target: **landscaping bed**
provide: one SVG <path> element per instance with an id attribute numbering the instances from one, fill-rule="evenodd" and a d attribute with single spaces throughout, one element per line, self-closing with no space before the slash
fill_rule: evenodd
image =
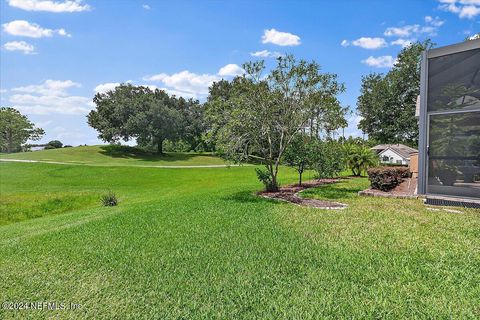
<path id="1" fill-rule="evenodd" d="M 370 188 L 359 192 L 358 194 L 362 196 L 388 197 L 393 198 L 415 198 L 419 197 L 415 194 L 417 182 L 417 179 L 405 178 L 401 184 L 392 189 L 388 191 L 384 191 L 376 189 Z"/>
<path id="2" fill-rule="evenodd" d="M 316 208 L 327 209 L 344 209 L 348 205 L 337 202 L 327 201 L 315 199 L 302 198 L 298 194 L 304 190 L 322 185 L 335 183 L 342 179 L 317 179 L 304 182 L 300 185 L 296 184 L 283 187 L 280 188 L 280 190 L 275 192 L 265 191 L 258 192 L 257 194 L 263 197 L 277 200 L 290 202 L 297 205 Z"/>

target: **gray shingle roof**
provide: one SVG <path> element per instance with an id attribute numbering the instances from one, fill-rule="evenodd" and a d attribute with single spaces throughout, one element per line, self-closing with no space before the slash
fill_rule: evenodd
<path id="1" fill-rule="evenodd" d="M 374 150 L 379 153 L 383 151 L 383 150 L 390 149 L 405 158 L 410 158 L 411 153 L 416 153 L 419 151 L 415 149 L 402 144 L 382 144 L 375 146 L 370 149 Z"/>

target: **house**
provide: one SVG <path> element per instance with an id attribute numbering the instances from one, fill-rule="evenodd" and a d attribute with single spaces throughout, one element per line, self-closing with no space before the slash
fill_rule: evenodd
<path id="1" fill-rule="evenodd" d="M 381 163 L 389 164 L 408 165 L 410 162 L 410 156 L 417 153 L 417 150 L 402 144 L 380 144 L 370 149 L 376 151 L 378 155 Z"/>
<path id="2" fill-rule="evenodd" d="M 421 82 L 419 108 L 419 125 L 418 194 L 426 196 L 426 203 L 447 205 L 451 204 L 469 206 L 480 208 L 480 38 L 453 45 L 431 49 L 424 51 L 421 66 Z"/>

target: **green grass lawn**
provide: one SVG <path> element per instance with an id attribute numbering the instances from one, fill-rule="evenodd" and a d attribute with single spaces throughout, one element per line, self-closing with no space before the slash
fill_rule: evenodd
<path id="1" fill-rule="evenodd" d="M 111 145 L 103 145 L 99 146 L 86 146 L 44 150 L 32 152 L 25 152 L 10 154 L 0 154 L 0 159 L 7 159 L 30 160 L 94 165 L 107 166 L 137 165 L 138 166 L 188 166 L 211 165 L 223 165 L 228 164 L 223 160 L 208 153 L 187 153 L 173 152 L 160 155 L 143 151 L 134 147 Z"/>
<path id="2" fill-rule="evenodd" d="M 365 178 L 345 180 L 339 183 L 305 191 L 303 196 L 349 203 L 348 209 L 323 211 L 257 197 L 252 194 L 261 188 L 252 167 L 168 169 L 115 166 L 76 166 L 35 163 L 5 163 L 0 163 L 1 222 L 0 229 L 0 301 L 52 301 L 82 304 L 81 309 L 72 311 L 25 310 L 16 312 L 0 309 L 0 318 L 82 318 L 153 319 L 267 318 L 271 319 L 346 318 L 368 319 L 375 318 L 478 318 L 480 314 L 480 211 L 460 209 L 461 213 L 427 210 L 419 200 L 358 197 L 356 192 L 369 185 Z M 107 190 L 115 191 L 121 201 L 117 207 L 100 207 L 100 196 Z M 282 183 L 297 181 L 293 170 L 281 169 Z"/>

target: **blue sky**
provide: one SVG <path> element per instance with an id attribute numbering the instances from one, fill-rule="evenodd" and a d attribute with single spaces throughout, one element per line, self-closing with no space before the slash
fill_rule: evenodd
<path id="1" fill-rule="evenodd" d="M 348 90 L 339 99 L 354 110 L 360 87 L 361 76 L 371 72 L 387 72 L 401 48 L 410 41 L 430 38 L 439 46 L 456 43 L 479 31 L 480 0 L 324 1 L 220 1 L 86 0 L 80 1 L 58 0 L 0 0 L 1 37 L 0 64 L 1 105 L 16 107 L 47 132 L 42 141 L 57 139 L 71 145 L 99 143 L 96 132 L 86 124 L 86 114 L 94 107 L 91 101 L 96 91 L 107 90 L 122 82 L 165 88 L 169 92 L 187 97 L 205 98 L 210 83 L 221 78 L 230 79 L 241 70 L 242 63 L 263 57 L 269 66 L 273 66 L 277 54 L 292 53 L 297 57 L 317 61 L 325 72 L 337 73 Z M 361 135 L 356 128 L 358 117 L 352 114 L 346 134 Z"/>

